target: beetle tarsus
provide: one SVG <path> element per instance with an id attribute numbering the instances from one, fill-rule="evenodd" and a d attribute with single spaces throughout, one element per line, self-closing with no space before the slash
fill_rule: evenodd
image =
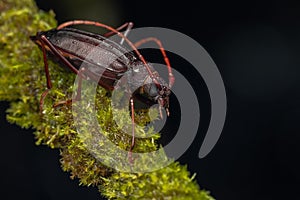
<path id="1" fill-rule="evenodd" d="M 72 99 L 67 99 L 69 100 L 62 101 L 56 102 L 58 103 L 53 104 L 53 108 L 56 108 L 63 105 L 70 105 L 75 101 Z"/>

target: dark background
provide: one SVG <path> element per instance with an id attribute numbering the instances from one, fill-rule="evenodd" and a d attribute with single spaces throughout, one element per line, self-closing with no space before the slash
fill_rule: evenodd
<path id="1" fill-rule="evenodd" d="M 198 152 L 209 121 L 209 98 L 203 82 L 200 76 L 192 76 L 187 66 L 182 66 L 180 59 L 171 56 L 172 66 L 184 74 L 198 92 L 203 119 L 200 124 L 201 128 L 195 141 L 186 153 L 178 160 L 183 164 L 187 164 L 190 171 L 197 174 L 196 178 L 201 187 L 211 191 L 212 196 L 219 200 L 286 199 L 298 199 L 300 183 L 299 170 L 299 120 L 300 114 L 299 101 L 300 27 L 300 4 L 296 1 L 285 1 L 281 0 L 265 1 L 193 1 L 118 1 L 114 0 L 98 1 L 94 0 L 56 1 L 38 2 L 39 7 L 46 10 L 53 9 L 59 22 L 74 19 L 88 19 L 100 21 L 113 26 L 117 26 L 127 21 L 133 21 L 137 27 L 145 27 L 150 26 L 170 28 L 181 32 L 193 38 L 206 49 L 217 65 L 225 83 L 228 101 L 228 109 L 226 123 L 220 139 L 211 153 L 203 159 L 198 159 Z M 35 146 L 32 130 L 25 130 L 5 122 L 5 111 L 8 107 L 7 103 L 1 102 L 1 115 L 2 141 L 0 146 L 2 155 L 1 170 L 3 195 L 13 199 L 47 199 L 51 200 L 76 199 L 100 199 L 96 188 L 78 187 L 78 180 L 70 181 L 68 173 L 63 172 L 60 167 L 58 151 L 44 146 Z M 162 142 L 169 141 L 172 137 L 164 133 Z"/>

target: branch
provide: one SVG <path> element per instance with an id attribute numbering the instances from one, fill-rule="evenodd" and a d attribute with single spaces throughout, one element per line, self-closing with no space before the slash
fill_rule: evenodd
<path id="1" fill-rule="evenodd" d="M 11 102 L 10 107 L 7 111 L 7 120 L 24 128 L 33 128 L 36 139 L 36 145 L 41 144 L 60 149 L 62 170 L 71 172 L 71 179 L 78 178 L 81 185 L 92 186 L 97 186 L 102 195 L 110 199 L 183 199 L 212 200 L 208 193 L 200 189 L 187 170 L 186 166 L 182 166 L 175 162 L 166 167 L 153 172 L 145 173 L 129 173 L 119 172 L 101 163 L 95 157 L 95 153 L 105 156 L 103 145 L 101 141 L 93 139 L 98 130 L 94 130 L 88 126 L 81 130 L 85 138 L 80 137 L 74 122 L 71 106 L 62 106 L 58 108 L 53 108 L 53 103 L 72 98 L 73 87 L 76 76 L 53 62 L 49 62 L 50 73 L 53 86 L 45 100 L 42 116 L 39 112 L 39 100 L 46 87 L 46 80 L 44 71 L 42 54 L 39 48 L 29 39 L 29 35 L 35 35 L 37 31 L 48 30 L 57 26 L 54 13 L 39 10 L 32 0 L 0 0 L 0 100 Z M 130 148 L 130 142 L 131 138 L 116 126 L 112 118 L 111 101 L 105 89 L 98 87 L 95 105 L 97 109 L 96 116 L 99 124 L 104 128 L 103 133 L 113 143 L 125 149 Z M 158 149 L 157 141 L 159 134 L 153 134 L 149 128 L 149 131 L 137 130 L 141 134 L 152 134 L 151 138 L 137 139 L 135 148 L 136 152 L 148 152 Z M 139 123 L 146 124 L 150 119 L 143 113 L 139 117 Z M 161 155 L 162 162 L 169 160 L 162 150 Z M 148 168 L 144 162 L 138 166 L 142 169 Z M 86 106 L 81 108 L 88 112 L 91 108 Z M 109 159 L 118 162 L 117 156 Z M 95 149 L 87 149 L 87 143 Z M 124 113 L 120 111 L 117 117 L 121 117 Z M 87 123 L 90 118 L 86 117 Z"/>

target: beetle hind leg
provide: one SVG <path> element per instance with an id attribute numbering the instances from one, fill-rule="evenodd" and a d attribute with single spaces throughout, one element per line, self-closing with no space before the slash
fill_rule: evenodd
<path id="1" fill-rule="evenodd" d="M 47 95 L 52 87 L 52 85 L 50 77 L 49 69 L 48 65 L 47 56 L 45 45 L 45 44 L 41 39 L 41 44 L 43 55 L 44 67 L 46 78 L 47 89 L 41 94 L 39 107 L 40 111 L 40 113 L 43 113 L 43 109 L 44 101 Z"/>
<path id="2" fill-rule="evenodd" d="M 62 101 L 60 101 L 54 104 L 53 106 L 54 108 L 58 107 L 62 105 L 70 105 L 75 102 L 81 100 L 81 94 L 82 80 L 84 77 L 83 75 L 85 71 L 85 69 L 83 66 L 78 72 L 78 76 L 79 76 L 78 80 L 78 84 L 76 85 L 78 85 L 76 94 L 74 98 Z"/>

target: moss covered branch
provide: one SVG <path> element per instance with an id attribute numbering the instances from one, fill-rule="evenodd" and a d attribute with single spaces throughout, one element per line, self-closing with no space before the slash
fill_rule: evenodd
<path id="1" fill-rule="evenodd" d="M 54 63 L 49 62 L 50 73 L 53 86 L 46 99 L 43 108 L 43 115 L 39 111 L 39 102 L 40 96 L 45 89 L 45 77 L 42 54 L 38 47 L 30 41 L 29 36 L 34 35 L 37 31 L 48 30 L 57 26 L 53 11 L 45 12 L 38 9 L 32 0 L 0 0 L 0 100 L 10 102 L 10 107 L 7 111 L 7 120 L 24 128 L 33 128 L 36 139 L 36 144 L 60 149 L 62 169 L 71 173 L 71 179 L 78 178 L 81 185 L 98 187 L 101 194 L 109 199 L 190 199 L 205 200 L 214 199 L 205 191 L 201 190 L 185 167 L 175 162 L 164 168 L 148 173 L 131 173 L 119 172 L 101 163 L 94 155 L 103 151 L 101 141 L 93 139 L 89 136 L 100 134 L 91 128 L 86 128 L 82 130 L 85 134 L 86 138 L 79 137 L 73 118 L 71 106 L 62 106 L 58 108 L 52 108 L 54 103 L 71 98 L 74 85 L 75 74 L 70 73 Z M 112 143 L 121 147 L 125 150 L 129 150 L 131 137 L 121 131 L 112 118 L 112 112 L 109 95 L 103 88 L 97 87 L 97 99 L 94 103 L 97 110 L 96 114 L 98 123 L 103 127 L 103 133 Z M 137 139 L 134 152 L 146 152 L 155 150 L 159 147 L 156 142 L 160 134 L 154 134 L 152 129 L 146 131 L 137 129 L 140 134 L 151 134 L 150 138 Z M 140 113 L 138 122 L 142 124 L 147 123 L 149 119 L 146 114 Z M 92 151 L 88 150 L 84 139 L 95 147 Z M 163 151 L 160 159 L 168 160 Z M 139 168 L 146 168 L 145 163 L 140 163 Z M 118 163 L 118 155 L 111 160 Z M 82 107 L 87 111 L 90 107 Z"/>

